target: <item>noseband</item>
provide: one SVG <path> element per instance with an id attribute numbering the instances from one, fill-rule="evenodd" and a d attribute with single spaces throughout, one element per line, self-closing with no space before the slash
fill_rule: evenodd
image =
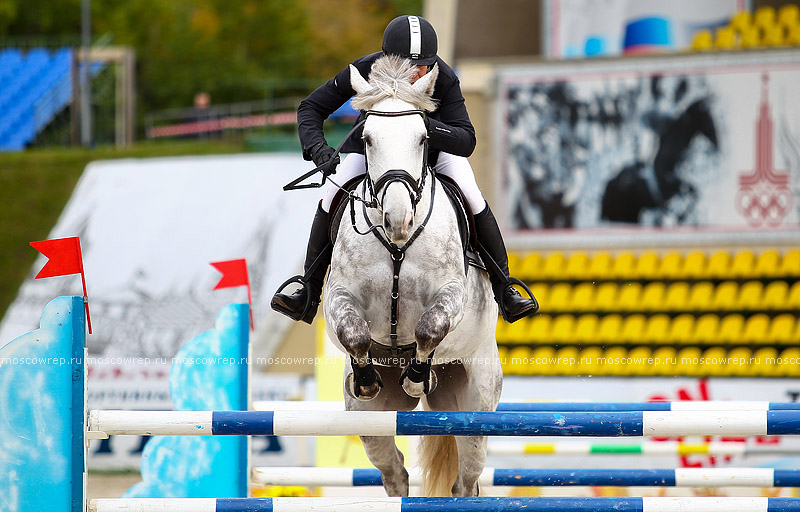
<path id="1" fill-rule="evenodd" d="M 377 205 L 372 206 L 382 207 L 383 201 L 389 184 L 396 182 L 400 182 L 405 186 L 411 199 L 413 211 L 416 213 L 416 207 L 422 197 L 422 193 L 425 185 L 425 181 L 428 171 L 428 138 L 426 137 L 423 149 L 423 159 L 421 172 L 419 180 L 415 179 L 410 173 L 405 170 L 399 169 L 391 169 L 382 174 L 377 180 L 373 181 L 369 174 L 369 163 L 367 159 L 366 164 L 366 180 L 370 193 L 375 200 L 376 198 Z M 412 115 L 420 115 L 424 120 L 425 113 L 421 110 L 410 110 L 394 112 L 387 112 L 370 110 L 365 113 L 364 123 L 370 115 L 385 117 L 398 117 Z"/>

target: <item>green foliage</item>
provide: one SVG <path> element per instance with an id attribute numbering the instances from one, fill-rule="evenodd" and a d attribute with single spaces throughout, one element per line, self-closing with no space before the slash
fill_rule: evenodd
<path id="1" fill-rule="evenodd" d="M 112 36 L 113 44 L 134 47 L 137 57 L 137 82 L 140 113 L 166 108 L 191 106 L 195 94 L 200 91 L 210 92 L 213 104 L 260 99 L 276 90 L 275 84 L 283 80 L 313 79 L 321 81 L 337 72 L 355 58 L 380 49 L 381 36 L 386 23 L 398 14 L 420 14 L 423 0 L 92 0 L 92 30 L 95 38 L 107 34 Z M 0 0 L 0 36 L 51 36 L 80 34 L 80 0 Z"/>

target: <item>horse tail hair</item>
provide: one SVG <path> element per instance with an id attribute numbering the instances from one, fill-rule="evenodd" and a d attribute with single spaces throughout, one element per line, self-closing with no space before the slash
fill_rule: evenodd
<path id="1" fill-rule="evenodd" d="M 425 497 L 448 497 L 452 495 L 452 488 L 455 482 L 459 468 L 457 444 L 454 436 L 422 436 L 419 445 L 419 456 L 422 473 L 422 492 Z"/>

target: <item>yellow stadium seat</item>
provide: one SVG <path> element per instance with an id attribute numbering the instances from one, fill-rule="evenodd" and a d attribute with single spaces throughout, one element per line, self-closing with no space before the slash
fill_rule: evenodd
<path id="1" fill-rule="evenodd" d="M 689 314 L 681 314 L 674 318 L 670 324 L 668 338 L 671 342 L 683 345 L 694 342 L 692 337 L 695 320 L 693 315 Z"/>
<path id="2" fill-rule="evenodd" d="M 738 296 L 738 284 L 734 281 L 726 281 L 717 285 L 712 304 L 712 309 L 720 311 L 726 311 L 733 310 L 736 308 Z"/>
<path id="3" fill-rule="evenodd" d="M 800 250 L 791 250 L 784 254 L 781 263 L 779 274 L 785 277 L 800 277 Z"/>
<path id="4" fill-rule="evenodd" d="M 694 329 L 693 338 L 696 343 L 710 343 L 718 341 L 719 317 L 715 314 L 705 314 L 696 319 Z"/>
<path id="5" fill-rule="evenodd" d="M 509 271 L 510 275 L 515 276 L 520 276 L 521 272 L 523 258 L 520 254 L 515 251 L 509 251 L 507 255 L 508 257 L 508 263 Z"/>
<path id="6" fill-rule="evenodd" d="M 587 270 L 588 278 L 596 280 L 605 279 L 611 275 L 611 271 L 613 264 L 613 260 L 610 254 L 604 252 L 595 254 L 592 256 Z"/>
<path id="7" fill-rule="evenodd" d="M 582 349 L 579 354 L 578 371 L 579 375 L 588 376 L 599 375 L 602 371 L 599 359 L 602 355 L 603 352 L 601 348 L 597 347 L 588 347 Z"/>
<path id="8" fill-rule="evenodd" d="M 774 8 L 770 6 L 764 6 L 759 8 L 754 12 L 753 19 L 753 25 L 760 27 L 768 27 L 774 25 L 776 21 L 776 13 Z"/>
<path id="9" fill-rule="evenodd" d="M 508 353 L 506 366 L 505 367 L 505 372 L 514 375 L 530 375 L 535 373 L 535 368 L 529 363 L 530 359 L 530 347 L 513 347 Z"/>
<path id="10" fill-rule="evenodd" d="M 511 273 L 521 280 L 528 282 L 542 279 L 542 266 L 543 264 L 541 255 L 536 252 L 529 252 L 518 262 L 518 269 L 516 274 Z"/>
<path id="11" fill-rule="evenodd" d="M 791 287 L 788 292 L 785 305 L 786 305 L 786 308 L 795 310 L 800 309 L 800 281 L 796 281 Z"/>
<path id="12" fill-rule="evenodd" d="M 761 42 L 762 46 L 771 47 L 777 47 L 785 45 L 787 40 L 786 33 L 783 27 L 776 25 L 772 25 L 764 29 Z"/>
<path id="13" fill-rule="evenodd" d="M 587 254 L 583 252 L 576 252 L 569 257 L 566 262 L 565 271 L 564 269 L 566 279 L 570 279 L 581 280 L 586 278 L 589 265 L 589 258 Z"/>
<path id="14" fill-rule="evenodd" d="M 699 279 L 704 277 L 706 270 L 706 257 L 705 253 L 698 251 L 694 251 L 687 254 L 684 260 L 682 271 L 680 277 L 688 279 Z"/>
<path id="15" fill-rule="evenodd" d="M 731 262 L 729 271 L 729 275 L 735 278 L 749 278 L 755 274 L 755 267 L 756 259 L 754 253 L 750 251 L 742 251 L 735 254 Z"/>
<path id="16" fill-rule="evenodd" d="M 692 51 L 707 51 L 713 49 L 713 37 L 711 31 L 706 29 L 704 29 L 696 32 L 692 40 L 691 47 Z"/>
<path id="17" fill-rule="evenodd" d="M 498 335 L 498 343 L 515 344 L 529 344 L 531 340 L 530 336 L 531 326 L 534 317 L 526 317 L 511 324 L 501 321 L 497 324 L 508 324 L 504 331 L 502 333 L 502 339 Z"/>
<path id="18" fill-rule="evenodd" d="M 594 297 L 596 286 L 591 282 L 582 282 L 574 286 L 571 301 L 571 309 L 575 311 L 590 311 L 595 310 Z"/>
<path id="19" fill-rule="evenodd" d="M 796 344 L 799 340 L 794 337 L 795 331 L 796 317 L 792 314 L 784 313 L 773 318 L 770 324 L 766 340 L 768 343 L 781 344 Z"/>
<path id="20" fill-rule="evenodd" d="M 702 354 L 699 348 L 695 347 L 687 347 L 679 350 L 676 356 L 677 360 L 676 375 L 685 376 L 700 376 L 701 360 L 701 356 Z"/>
<path id="21" fill-rule="evenodd" d="M 537 347 L 532 352 L 532 362 L 538 375 L 555 375 L 557 370 L 557 365 L 555 361 L 556 352 L 554 348 L 549 346 Z"/>
<path id="22" fill-rule="evenodd" d="M 787 45 L 792 46 L 796 46 L 800 45 L 800 24 L 798 24 L 788 30 L 788 33 L 785 41 Z"/>
<path id="23" fill-rule="evenodd" d="M 789 288 L 787 282 L 780 280 L 771 282 L 765 287 L 762 299 L 762 308 L 769 310 L 782 310 L 786 309 L 785 301 L 786 303 Z"/>
<path id="24" fill-rule="evenodd" d="M 622 322 L 622 317 L 618 314 L 609 314 L 600 319 L 596 334 L 597 341 L 603 343 L 619 343 L 620 339 Z"/>
<path id="25" fill-rule="evenodd" d="M 582 344 L 593 343 L 595 340 L 595 335 L 599 320 L 597 316 L 593 314 L 586 314 L 578 317 L 575 322 L 574 327 L 573 336 L 575 343 Z"/>
<path id="26" fill-rule="evenodd" d="M 712 278 L 724 278 L 728 276 L 731 262 L 731 257 L 728 252 L 720 251 L 712 254 L 708 260 L 707 268 L 708 276 Z"/>
<path id="27" fill-rule="evenodd" d="M 683 273 L 683 268 L 684 264 L 682 255 L 677 252 L 670 252 L 661 257 L 660 265 L 658 269 L 658 275 L 663 279 L 675 279 L 680 278 Z"/>
<path id="28" fill-rule="evenodd" d="M 650 317 L 647 322 L 643 336 L 643 341 L 652 344 L 663 344 L 668 340 L 669 326 L 671 320 L 668 315 L 662 313 L 660 314 L 656 314 Z"/>
<path id="29" fill-rule="evenodd" d="M 658 311 L 662 310 L 665 291 L 665 284 L 662 282 L 656 281 L 647 284 L 643 289 L 640 300 L 642 309 L 646 311 Z"/>
<path id="30" fill-rule="evenodd" d="M 722 50 L 729 50 L 736 47 L 736 33 L 733 28 L 727 26 L 717 28 L 714 43 L 715 48 Z"/>
<path id="31" fill-rule="evenodd" d="M 726 374 L 728 359 L 726 349 L 719 347 L 713 347 L 706 350 L 703 354 L 701 368 L 700 370 L 703 376 L 713 377 L 716 376 L 723 376 Z"/>
<path id="32" fill-rule="evenodd" d="M 641 254 L 640 254 L 636 261 L 634 272 L 635 277 L 639 279 L 652 279 L 656 278 L 659 270 L 659 263 L 660 263 L 658 254 L 654 252 L 646 252 Z"/>
<path id="33" fill-rule="evenodd" d="M 784 27 L 792 27 L 800 24 L 800 7 L 795 4 L 786 4 L 779 8 L 777 15 L 777 24 Z"/>
<path id="34" fill-rule="evenodd" d="M 548 300 L 549 287 L 547 283 L 541 282 L 534 282 L 529 285 L 529 287 L 533 293 L 543 310 L 545 310 L 549 307 Z"/>
<path id="35" fill-rule="evenodd" d="M 748 310 L 759 309 L 762 303 L 763 285 L 760 281 L 748 281 L 741 285 L 737 302 L 737 309 L 742 310 Z"/>
<path id="36" fill-rule="evenodd" d="M 689 286 L 687 282 L 680 281 L 671 283 L 667 288 L 663 305 L 664 309 L 671 311 L 682 311 L 687 309 L 689 296 Z"/>
<path id="37" fill-rule="evenodd" d="M 740 377 L 748 375 L 752 355 L 752 351 L 746 347 L 736 347 L 729 351 L 728 356 L 729 360 L 728 360 L 726 376 L 733 377 Z"/>
<path id="38" fill-rule="evenodd" d="M 635 277 L 636 258 L 632 253 L 627 252 L 618 254 L 614 260 L 611 270 L 611 277 L 615 279 L 626 280 L 634 279 Z"/>
<path id="39" fill-rule="evenodd" d="M 502 365 L 504 366 L 504 372 L 505 370 L 505 366 L 507 363 L 507 359 L 509 350 L 505 347 L 501 346 L 498 346 L 498 355 Z"/>
<path id="40" fill-rule="evenodd" d="M 796 347 L 792 347 L 782 351 L 780 354 L 779 359 L 778 374 L 782 377 L 790 377 L 795 378 L 800 377 L 800 348 Z"/>
<path id="41" fill-rule="evenodd" d="M 557 361 L 556 374 L 561 375 L 578 375 L 578 370 L 579 352 L 577 347 L 573 346 L 568 346 L 557 350 L 556 355 Z"/>
<path id="42" fill-rule="evenodd" d="M 770 321 L 769 317 L 766 314 L 760 313 L 750 316 L 745 322 L 744 331 L 740 342 L 756 344 L 766 344 Z"/>
<path id="43" fill-rule="evenodd" d="M 551 326 L 550 339 L 551 342 L 557 344 L 569 344 L 574 343 L 573 336 L 573 331 L 574 317 L 571 315 L 559 315 L 554 318 Z"/>
<path id="44" fill-rule="evenodd" d="M 548 295 L 548 300 L 547 309 L 552 312 L 558 312 L 571 310 L 569 299 L 572 291 L 571 285 L 566 283 L 557 283 L 550 287 Z"/>
<path id="45" fill-rule="evenodd" d="M 599 285 L 597 288 L 594 300 L 595 307 L 597 311 L 608 311 L 617 309 L 617 293 L 618 291 L 617 284 L 612 282 L 606 282 Z"/>
<path id="46" fill-rule="evenodd" d="M 751 366 L 752 372 L 749 376 L 772 378 L 779 376 L 778 361 L 777 351 L 771 347 L 765 347 L 756 350 L 753 356 L 753 363 Z"/>
<path id="47" fill-rule="evenodd" d="M 736 13 L 731 19 L 729 26 L 735 30 L 740 32 L 746 28 L 750 27 L 752 23 L 752 17 L 750 12 L 746 10 L 743 10 Z"/>
<path id="48" fill-rule="evenodd" d="M 529 331 L 528 335 L 530 342 L 535 344 L 550 343 L 550 327 L 552 320 L 550 315 L 542 314 L 538 314 L 533 316 L 529 324 Z"/>
<path id="49" fill-rule="evenodd" d="M 755 266 L 754 275 L 757 277 L 775 277 L 779 275 L 780 263 L 780 254 L 775 250 L 765 250 L 759 254 Z"/>
<path id="50" fill-rule="evenodd" d="M 638 346 L 628 351 L 628 364 L 627 373 L 630 375 L 637 376 L 652 375 L 652 366 L 649 360 L 652 356 L 651 349 L 645 346 Z"/>
<path id="51" fill-rule="evenodd" d="M 644 333 L 646 318 L 641 314 L 634 314 L 628 316 L 624 319 L 620 334 L 620 338 L 623 343 L 641 343 L 645 342 L 644 337 Z"/>
<path id="52" fill-rule="evenodd" d="M 620 284 L 620 286 L 616 301 L 617 308 L 623 311 L 634 311 L 641 310 L 640 296 L 641 294 L 641 285 L 637 282 Z"/>
<path id="53" fill-rule="evenodd" d="M 560 252 L 555 252 L 546 256 L 543 261 L 541 269 L 541 274 L 545 280 L 557 280 L 564 279 L 564 272 L 566 261 L 564 254 Z"/>
<path id="54" fill-rule="evenodd" d="M 714 287 L 712 283 L 707 281 L 700 281 L 693 284 L 690 290 L 690 293 L 687 304 L 688 309 L 692 311 L 707 311 L 711 309 L 714 292 Z"/>
<path id="55" fill-rule="evenodd" d="M 498 321 L 495 330 L 495 337 L 498 343 L 506 343 L 506 341 L 509 337 L 507 333 L 509 326 L 514 324 L 509 324 L 506 322 Z"/>
<path id="56" fill-rule="evenodd" d="M 741 33 L 740 38 L 740 44 L 742 48 L 755 48 L 761 46 L 761 32 L 759 28 L 754 26 L 746 27 Z"/>
<path id="57" fill-rule="evenodd" d="M 603 353 L 603 374 L 609 376 L 622 376 L 626 375 L 625 359 L 627 355 L 627 349 L 618 346 L 609 348 Z"/>
<path id="58" fill-rule="evenodd" d="M 725 316 L 721 319 L 716 341 L 720 343 L 734 344 L 741 340 L 744 326 L 744 318 L 739 314 L 730 314 Z"/>
<path id="59" fill-rule="evenodd" d="M 672 347 L 661 347 L 653 351 L 652 356 L 654 360 L 653 368 L 654 372 L 654 375 L 663 376 L 672 376 L 675 374 L 676 358 L 676 350 Z"/>

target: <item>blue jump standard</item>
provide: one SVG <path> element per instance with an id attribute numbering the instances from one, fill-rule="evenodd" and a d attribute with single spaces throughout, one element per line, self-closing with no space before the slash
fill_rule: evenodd
<path id="1" fill-rule="evenodd" d="M 643 437 L 644 411 L 619 412 L 577 412 L 555 413 L 533 412 L 463 412 L 441 411 L 398 411 L 396 415 L 395 435 L 538 436 L 580 436 Z M 212 417 L 212 435 L 275 435 L 275 424 L 274 411 L 214 411 Z M 800 435 L 800 411 L 788 410 L 772 411 L 754 411 L 753 414 L 766 415 L 766 435 Z"/>
<path id="2" fill-rule="evenodd" d="M 473 498 L 428 498 L 414 497 L 400 499 L 396 510 L 400 512 L 461 512 L 465 510 L 472 512 L 507 512 L 511 511 L 544 512 L 647 512 L 651 509 L 642 498 L 595 497 L 589 498 L 530 497 L 506 498 L 477 497 Z M 281 505 L 281 498 L 234 498 L 234 499 L 216 499 L 216 512 L 280 512 L 288 509 Z M 793 512 L 800 511 L 800 498 L 767 498 L 765 507 L 757 507 L 764 512 Z M 682 509 L 677 504 L 673 507 L 657 506 L 658 511 L 672 510 L 676 512 Z M 693 498 L 697 500 L 714 500 L 714 498 Z M 304 498 L 293 498 L 298 501 Z M 292 511 L 298 508 L 290 507 Z"/>

